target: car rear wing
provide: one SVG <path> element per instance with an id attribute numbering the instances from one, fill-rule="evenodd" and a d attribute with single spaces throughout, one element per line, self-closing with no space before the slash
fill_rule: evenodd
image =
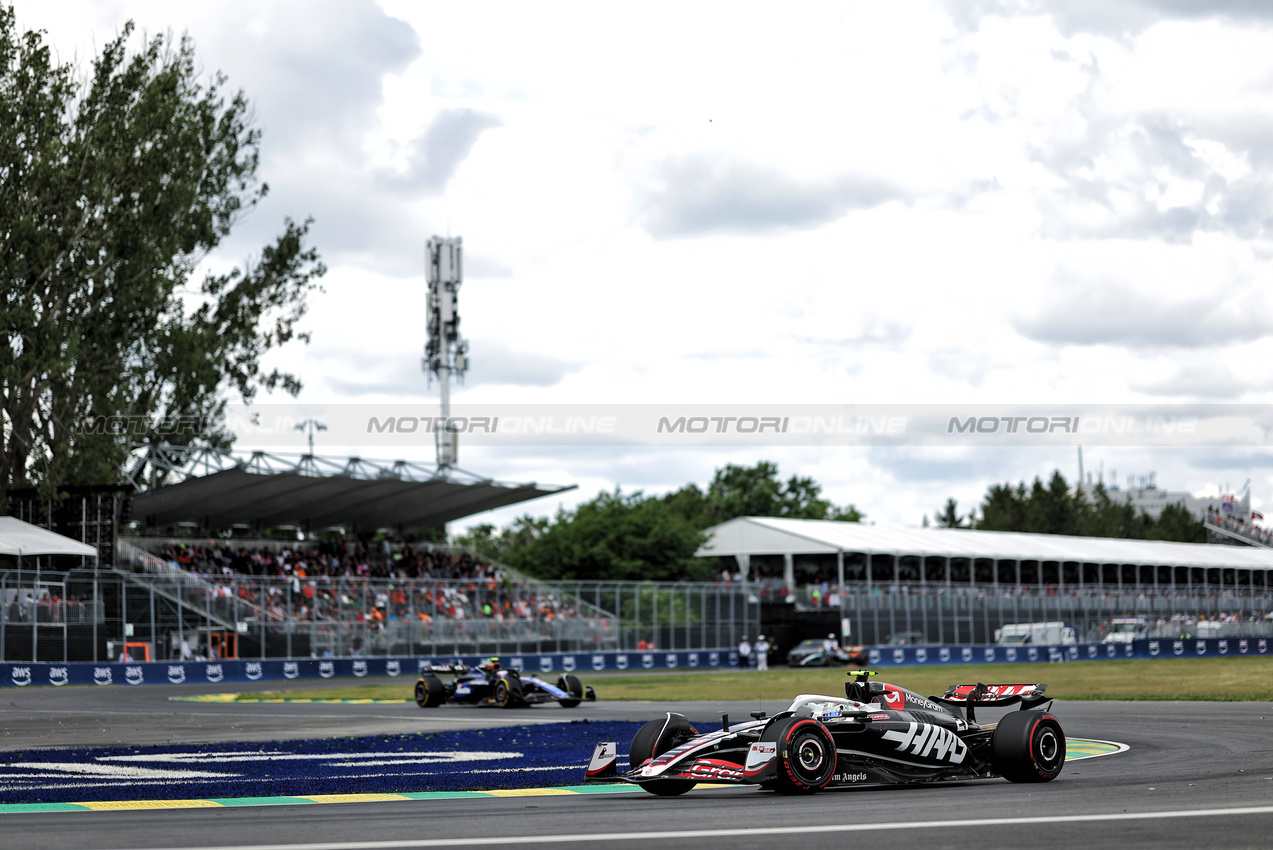
<path id="1" fill-rule="evenodd" d="M 422 664 L 419 669 L 419 673 L 461 673 L 469 671 L 471 668 L 467 665 L 458 663 L 452 664 L 430 664 Z"/>
<path id="2" fill-rule="evenodd" d="M 975 720 L 975 708 L 979 706 L 1002 708 L 1020 704 L 1022 710 L 1028 710 L 1051 700 L 1045 693 L 1047 684 L 988 684 L 979 682 L 974 685 L 952 685 L 943 696 L 933 697 L 936 701 L 953 706 L 966 708 L 969 721 Z"/>

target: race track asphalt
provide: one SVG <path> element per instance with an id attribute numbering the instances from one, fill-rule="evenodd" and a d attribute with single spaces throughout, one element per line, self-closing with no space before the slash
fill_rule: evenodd
<path id="1" fill-rule="evenodd" d="M 668 847 L 817 850 L 855 845 L 920 846 L 927 848 L 1047 847 L 1086 848 L 1267 847 L 1273 845 L 1273 704 L 1268 703 L 1058 702 L 1053 709 L 1070 736 L 1128 743 L 1129 752 L 1069 764 L 1057 781 L 1044 785 L 1016 785 L 1000 780 L 900 788 L 858 789 L 790 799 L 752 789 L 700 788 L 675 799 L 636 793 L 570 794 L 389 802 L 0 815 L 0 846 L 8 850 L 121 850 L 125 848 L 241 848 L 271 846 L 300 850 L 455 846 L 650 845 Z M 717 719 L 723 710 L 742 720 L 756 704 L 599 702 L 568 711 L 553 707 L 506 711 L 448 706 L 425 713 L 412 704 L 227 704 L 172 702 L 167 697 L 227 690 L 206 685 L 0 690 L 0 752 L 26 748 L 273 740 L 493 727 L 587 717 L 593 720 L 647 720 L 669 707 L 702 722 Z M 768 712 L 785 706 L 767 702 Z"/>

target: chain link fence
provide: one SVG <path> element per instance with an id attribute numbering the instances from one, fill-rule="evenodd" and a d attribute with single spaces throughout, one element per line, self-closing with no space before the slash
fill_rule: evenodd
<path id="1" fill-rule="evenodd" d="M 0 573 L 0 658 L 12 661 L 167 661 L 200 659 L 482 655 L 622 651 L 724 650 L 736 647 L 741 637 L 766 632 L 780 654 L 797 640 L 834 631 L 844 644 L 993 644 L 996 630 L 1008 624 L 1064 623 L 1080 641 L 1101 641 L 1109 635 L 1115 620 L 1130 621 L 1138 636 L 1164 638 L 1273 636 L 1273 595 L 1222 589 L 1084 588 L 1067 592 L 997 585 L 946 587 L 929 584 L 851 585 L 838 592 L 790 595 L 757 583 L 548 582 L 505 577 L 499 580 L 372 579 L 351 577 L 269 578 L 234 575 L 199 577 L 142 553 L 131 560 L 132 571 L 79 569 L 63 573 L 16 570 Z"/>

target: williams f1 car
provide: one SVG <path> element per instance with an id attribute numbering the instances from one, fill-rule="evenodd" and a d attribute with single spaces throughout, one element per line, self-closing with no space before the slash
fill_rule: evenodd
<path id="1" fill-rule="evenodd" d="M 818 667 L 855 665 L 864 667 L 867 663 L 867 652 L 863 646 L 842 647 L 824 640 L 804 640 L 788 653 L 787 664 L 791 667 Z"/>
<path id="2" fill-rule="evenodd" d="M 843 697 L 802 694 L 787 709 L 769 717 L 759 711 L 751 713 L 753 720 L 731 724 L 726 714 L 719 729 L 700 733 L 683 715 L 671 712 L 642 726 L 631 741 L 628 772 L 618 772 L 616 743 L 597 744 L 584 781 L 633 783 L 658 796 L 682 795 L 700 782 L 752 785 L 785 794 L 809 794 L 824 789 L 1002 777 L 1014 782 L 1047 782 L 1059 775 L 1066 756 L 1066 739 L 1041 684 L 956 685 L 939 697 L 924 697 L 909 690 L 869 679 L 870 672 L 852 671 Z M 1007 712 L 995 723 L 978 724 L 975 713 L 980 708 L 1009 708 L 1016 705 L 1021 709 Z"/>
<path id="3" fill-rule="evenodd" d="M 520 673 L 513 669 L 503 669 L 496 658 L 491 658 L 477 668 L 462 664 L 427 665 L 421 668 L 421 675 L 415 686 L 415 699 L 420 708 L 434 708 L 446 702 L 513 708 L 555 701 L 565 708 L 577 707 L 583 700 L 596 701 L 596 695 L 592 686 L 585 687 L 576 676 L 568 673 L 559 677 L 555 685 L 537 677 Z M 451 681 L 443 682 L 438 673 L 454 675 Z"/>

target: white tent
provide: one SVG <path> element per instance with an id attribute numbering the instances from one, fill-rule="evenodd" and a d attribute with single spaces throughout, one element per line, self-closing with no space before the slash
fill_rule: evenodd
<path id="1" fill-rule="evenodd" d="M 66 555 L 96 557 L 98 553 L 95 547 L 46 530 L 13 517 L 0 517 L 0 554 L 22 557 L 37 555 Z"/>
<path id="2" fill-rule="evenodd" d="M 792 558 L 797 555 L 835 555 L 842 562 L 845 554 L 886 555 L 897 557 L 986 559 L 996 561 L 1025 561 L 1231 569 L 1273 572 L 1273 548 L 1223 545 L 940 528 L 905 528 L 845 522 L 761 517 L 739 517 L 707 529 L 708 539 L 697 554 L 701 556 L 735 556 L 743 566 L 752 555 L 785 555 L 785 580 L 794 585 Z"/>

